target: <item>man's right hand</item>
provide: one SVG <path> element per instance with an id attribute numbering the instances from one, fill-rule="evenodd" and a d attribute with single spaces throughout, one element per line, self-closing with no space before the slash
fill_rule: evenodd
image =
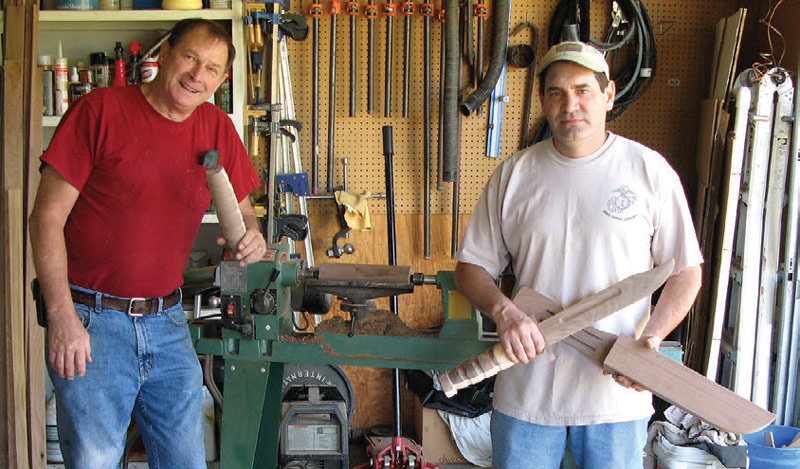
<path id="1" fill-rule="evenodd" d="M 499 312 L 493 315 L 503 349 L 510 360 L 517 362 L 527 363 L 545 350 L 546 343 L 535 321 L 534 321 L 510 302 Z"/>
<path id="2" fill-rule="evenodd" d="M 86 363 L 91 361 L 91 350 L 90 337 L 77 315 L 73 311 L 71 314 L 55 315 L 50 315 L 48 327 L 48 340 L 49 350 L 48 359 L 53 369 L 63 378 L 74 379 L 76 372 L 79 377 L 84 377 L 86 369 Z"/>

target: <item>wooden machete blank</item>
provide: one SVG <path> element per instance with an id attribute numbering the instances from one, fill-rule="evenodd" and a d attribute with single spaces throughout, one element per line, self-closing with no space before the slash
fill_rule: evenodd
<path id="1" fill-rule="evenodd" d="M 656 351 L 649 349 L 629 336 L 620 334 L 603 362 L 603 368 L 612 373 L 623 375 L 646 388 L 666 401 L 675 405 L 700 418 L 711 425 L 721 430 L 741 434 L 759 431 L 774 421 L 775 415 L 685 366 Z"/>

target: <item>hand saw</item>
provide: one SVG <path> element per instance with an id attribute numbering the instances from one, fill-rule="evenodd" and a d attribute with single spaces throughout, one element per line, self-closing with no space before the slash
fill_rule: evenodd
<path id="1" fill-rule="evenodd" d="M 631 276 L 581 300 L 540 323 L 539 328 L 547 344 L 553 344 L 635 302 L 649 295 L 665 282 L 673 270 L 675 261 L 671 260 L 651 270 Z M 439 373 L 437 378 L 443 390 L 448 397 L 452 397 L 458 390 L 483 380 L 515 364 L 505 353 L 503 346 L 499 343 L 492 348 L 466 361 L 451 371 Z M 530 311 L 521 310 L 531 316 Z"/>
<path id="2" fill-rule="evenodd" d="M 744 434 L 759 431 L 771 423 L 775 415 L 680 363 L 654 350 L 648 348 L 629 336 L 612 334 L 592 327 L 587 327 L 565 338 L 564 342 L 578 350 L 591 361 L 608 372 L 625 376 L 666 401 L 683 409 L 722 431 Z M 515 303 L 524 311 L 538 320 L 550 321 L 557 316 L 558 307 L 552 300 L 524 286 L 514 298 Z"/>

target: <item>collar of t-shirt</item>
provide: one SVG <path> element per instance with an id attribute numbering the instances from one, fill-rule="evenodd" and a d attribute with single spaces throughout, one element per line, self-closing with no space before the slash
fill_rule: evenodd
<path id="1" fill-rule="evenodd" d="M 565 156 L 556 149 L 552 137 L 549 141 L 549 149 L 548 154 L 557 162 L 566 166 L 584 166 L 598 161 L 608 150 L 616 139 L 617 136 L 611 132 L 607 132 L 607 137 L 604 143 L 599 149 L 592 153 L 583 157 L 573 158 Z"/>

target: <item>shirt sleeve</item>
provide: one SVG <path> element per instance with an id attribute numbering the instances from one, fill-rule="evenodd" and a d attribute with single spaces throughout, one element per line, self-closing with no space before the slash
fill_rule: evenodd
<path id="1" fill-rule="evenodd" d="M 505 187 L 503 174 L 504 164 L 495 171 L 481 194 L 468 223 L 456 258 L 459 262 L 477 265 L 485 269 L 493 278 L 497 278 L 509 262 L 511 257 L 505 242 L 502 229 L 502 207 L 505 191 Z"/>
<path id="2" fill-rule="evenodd" d="M 86 99 L 81 99 L 72 104 L 61 120 L 45 152 L 40 157 L 41 161 L 51 166 L 72 186 L 81 191 L 89 177 L 95 164 L 95 155 L 97 120 L 96 113 L 92 111 L 91 100 L 87 95 Z"/>
<path id="3" fill-rule="evenodd" d="M 651 251 L 654 261 L 660 264 L 671 259 L 675 259 L 674 275 L 688 267 L 700 265 L 703 260 L 692 218 L 684 192 L 683 187 L 677 174 L 664 160 L 665 170 L 661 179 L 659 195 L 660 203 L 659 217 L 656 221 L 655 231 L 653 237 Z"/>

